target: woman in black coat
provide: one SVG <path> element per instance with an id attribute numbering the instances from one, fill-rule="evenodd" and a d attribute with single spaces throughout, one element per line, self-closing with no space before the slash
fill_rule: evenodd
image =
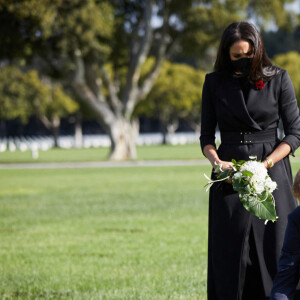
<path id="1" fill-rule="evenodd" d="M 298 205 L 290 190 L 292 179 L 291 168 L 288 155 L 293 154 L 300 144 L 300 118 L 293 86 L 287 71 L 274 66 L 266 55 L 261 37 L 254 25 L 247 22 L 236 22 L 227 27 L 223 34 L 218 53 L 214 72 L 206 75 L 202 98 L 201 144 L 202 150 L 213 166 L 221 165 L 224 170 L 232 167 L 231 160 L 249 160 L 249 156 L 255 156 L 264 163 L 272 180 L 277 182 L 278 187 L 273 193 L 275 200 L 278 219 L 275 223 L 270 222 L 266 225 L 259 219 L 244 209 L 237 194 L 230 183 L 222 182 L 215 183 L 210 189 L 209 202 L 208 276 L 208 300 L 268 299 L 273 283 L 287 222 L 287 215 Z M 277 129 L 281 118 L 286 136 L 280 141 L 277 136 Z M 216 151 L 215 132 L 217 124 L 221 134 L 221 144 Z"/>

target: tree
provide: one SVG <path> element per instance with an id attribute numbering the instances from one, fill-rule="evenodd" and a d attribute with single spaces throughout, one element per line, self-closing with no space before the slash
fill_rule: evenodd
<path id="1" fill-rule="evenodd" d="M 21 84 L 24 80 L 24 75 L 18 68 L 14 66 L 4 67 L 0 68 L 0 120 L 20 118 L 23 123 L 27 122 L 28 119 L 32 112 L 31 100 L 28 94 L 31 90 L 29 90 L 27 84 Z M 24 101 L 25 98 L 31 101 Z"/>
<path id="2" fill-rule="evenodd" d="M 61 118 L 67 117 L 69 115 L 75 113 L 78 109 L 78 104 L 71 99 L 63 90 L 62 85 L 55 83 L 48 79 L 43 83 L 45 90 L 42 96 L 34 103 L 34 107 L 35 113 L 39 118 L 46 128 L 50 130 L 52 134 L 54 139 L 54 144 L 56 148 L 58 145 L 58 140 Z M 38 84 L 41 84 L 37 81 L 35 77 L 35 82 Z M 30 83 L 28 83 L 34 85 L 34 82 Z"/>
<path id="3" fill-rule="evenodd" d="M 209 48 L 214 47 L 226 25 L 235 20 L 246 19 L 250 16 L 254 16 L 260 24 L 265 20 L 274 20 L 280 25 L 288 23 L 289 16 L 284 9 L 284 4 L 291 0 L 261 0 L 249 2 L 245 0 L 234 1 L 204 0 L 147 0 L 143 1 L 135 0 L 92 0 L 88 1 L 76 0 L 71 1 L 63 0 L 28 1 L 0 0 L 0 24 L 3 29 L 0 33 L 0 58 L 14 60 L 18 57 L 35 66 L 43 73 L 60 80 L 71 88 L 79 99 L 94 112 L 95 116 L 111 138 L 110 159 L 136 158 L 135 138 L 138 130 L 133 115 L 135 107 L 147 96 L 159 74 L 163 61 L 170 59 L 176 53 L 183 55 L 204 55 Z M 141 77 L 141 70 L 148 57 L 153 57 L 154 62 L 148 73 Z M 159 21 L 156 25 L 153 21 L 155 16 Z M 109 64 L 111 72 L 104 66 Z"/>
<path id="4" fill-rule="evenodd" d="M 277 65 L 282 68 L 286 69 L 288 71 L 292 81 L 295 91 L 296 97 L 298 101 L 298 105 L 300 105 L 300 72 L 299 74 L 300 66 L 300 54 L 297 52 L 292 51 L 288 53 L 276 55 L 273 60 L 273 63 Z"/>
<path id="5" fill-rule="evenodd" d="M 0 119 L 13 119 L 19 117 L 25 124 L 31 115 L 37 115 L 42 122 L 53 134 L 55 146 L 58 145 L 57 140 L 60 123 L 60 119 L 74 112 L 78 109 L 78 105 L 66 94 L 64 92 L 61 85 L 52 83 L 49 79 L 41 81 L 36 71 L 32 70 L 23 73 L 20 69 L 15 66 L 7 66 L 0 68 Z"/>
<path id="6" fill-rule="evenodd" d="M 200 111 L 202 96 L 202 86 L 204 82 L 205 73 L 197 70 L 185 64 L 179 64 L 167 62 L 164 62 L 161 72 L 152 89 L 144 101 L 143 101 L 136 107 L 135 114 L 138 115 L 145 115 L 149 117 L 155 117 L 159 119 L 161 123 L 162 130 L 164 137 L 164 144 L 166 141 L 166 132 L 174 132 L 177 128 L 179 123 L 179 119 L 184 119 L 196 130 L 200 131 Z"/>
<path id="7" fill-rule="evenodd" d="M 287 53 L 293 51 L 300 51 L 300 27 L 298 26 L 292 31 L 290 31 L 282 29 L 276 30 L 278 31 L 263 32 L 262 35 L 265 47 L 267 51 L 269 57 L 273 58 L 275 55 L 280 54 Z"/>

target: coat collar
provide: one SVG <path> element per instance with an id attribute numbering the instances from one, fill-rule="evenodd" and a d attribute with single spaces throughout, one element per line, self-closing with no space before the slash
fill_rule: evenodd
<path id="1" fill-rule="evenodd" d="M 247 127 L 250 127 L 257 130 L 263 130 L 253 119 L 250 115 L 248 111 L 241 87 L 238 79 L 228 75 L 224 77 L 223 86 L 225 93 L 225 98 L 223 94 L 223 100 L 231 109 L 233 115 L 243 124 Z M 248 104 L 253 103 L 257 95 L 256 90 L 250 88 L 248 96 Z"/>

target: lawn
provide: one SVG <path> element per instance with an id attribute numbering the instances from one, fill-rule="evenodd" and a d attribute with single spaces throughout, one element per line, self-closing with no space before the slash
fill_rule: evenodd
<path id="1" fill-rule="evenodd" d="M 1 242 L 0 259 L 0 294 L 3 299 L 206 299 L 207 213 L 207 195 L 203 188 L 205 181 L 203 172 L 209 173 L 209 166 L 188 166 L 184 167 L 168 167 L 56 170 L 0 170 L 0 238 Z"/>
<path id="2" fill-rule="evenodd" d="M 24 170 L 0 170 L 0 295 L 1 299 L 161 299 L 206 299 L 207 216 L 208 204 L 208 194 L 204 190 L 205 179 L 203 173 L 209 174 L 211 168 L 207 166 L 154 167 L 92 169 Z M 294 174 L 300 167 L 300 161 L 292 163 Z"/>
<path id="3" fill-rule="evenodd" d="M 8 151 L 0 153 L 0 163 L 23 163 L 46 162 L 67 162 L 90 161 L 102 161 L 107 159 L 109 152 L 109 148 L 91 148 L 89 149 L 52 149 L 48 151 L 40 151 L 38 160 L 33 159 L 30 151 L 24 152 L 19 151 L 13 152 Z M 204 158 L 200 148 L 200 144 L 190 144 L 173 146 L 171 145 L 164 145 L 142 146 L 137 147 L 138 159 L 142 160 L 187 159 L 199 159 Z"/>
<path id="4" fill-rule="evenodd" d="M 30 151 L 24 152 L 19 151 L 13 152 L 8 151 L 0 153 L 0 163 L 24 163 L 47 162 L 72 162 L 95 161 L 103 161 L 108 159 L 109 149 L 101 147 L 103 148 L 75 149 L 52 149 L 48 151 L 39 151 L 39 159 L 33 159 Z M 180 159 L 184 160 L 199 159 L 204 159 L 199 143 L 194 144 L 178 145 L 163 145 L 141 146 L 137 147 L 138 160 L 176 160 Z M 300 149 L 295 154 L 300 158 Z"/>

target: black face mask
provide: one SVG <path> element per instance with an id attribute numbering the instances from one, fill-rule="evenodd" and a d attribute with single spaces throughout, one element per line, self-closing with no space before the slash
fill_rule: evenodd
<path id="1" fill-rule="evenodd" d="M 237 72 L 241 73 L 241 75 L 247 75 L 250 73 L 252 65 L 253 59 L 254 58 L 245 58 L 247 57 L 236 60 L 231 60 L 232 66 L 234 71 Z"/>

